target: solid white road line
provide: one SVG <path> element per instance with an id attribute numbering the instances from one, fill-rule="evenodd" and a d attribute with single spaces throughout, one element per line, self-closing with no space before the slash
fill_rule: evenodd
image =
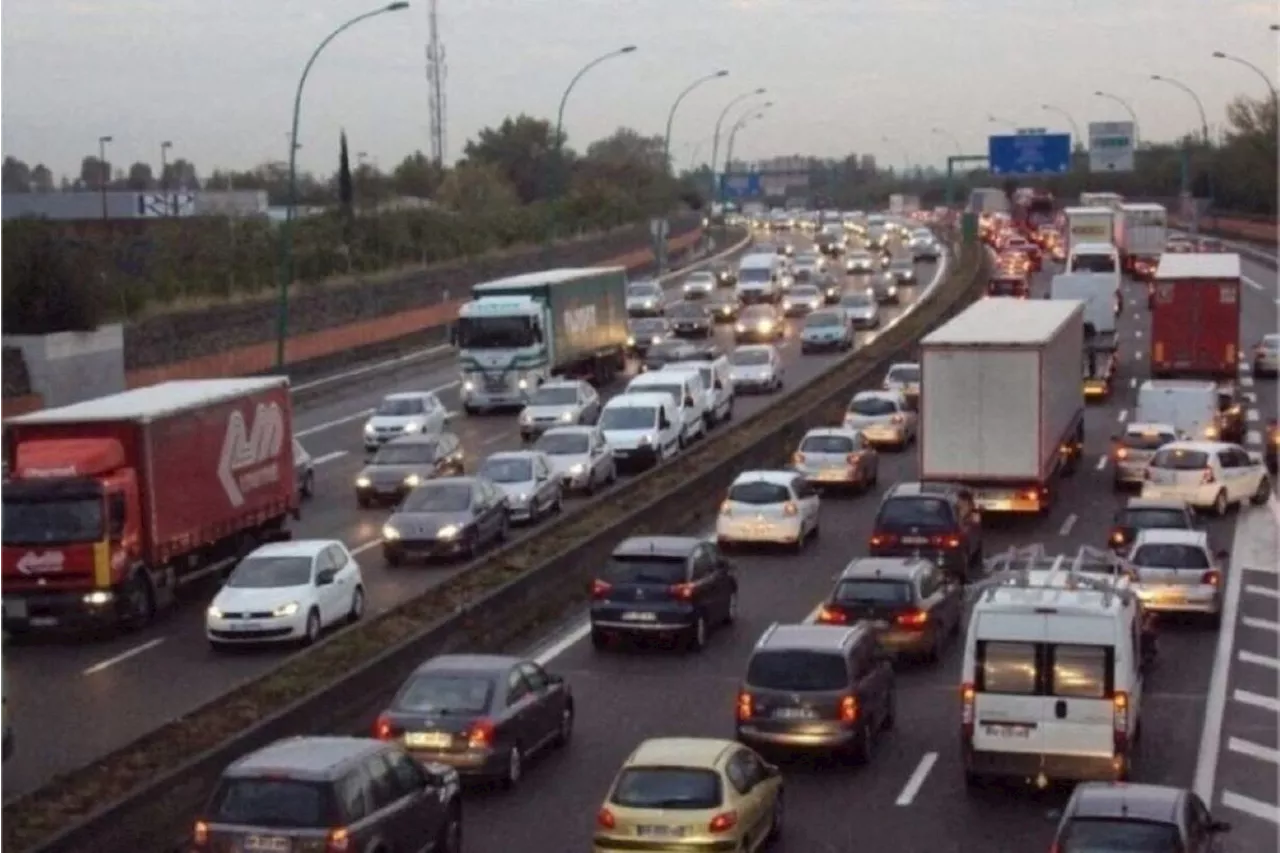
<path id="1" fill-rule="evenodd" d="M 1103 471 L 1106 467 L 1109 459 L 1108 455 L 1104 454 L 1099 458 L 1096 468 L 1097 471 Z"/>
<path id="2" fill-rule="evenodd" d="M 1128 420 L 1129 413 L 1127 409 L 1123 409 L 1118 413 L 1117 418 L 1120 423 L 1124 423 Z"/>
<path id="3" fill-rule="evenodd" d="M 901 807 L 911 805 L 938 759 L 938 752 L 930 752 L 925 754 L 907 781 L 896 801 L 896 805 Z"/>
<path id="4" fill-rule="evenodd" d="M 291 393 L 323 387 L 332 383 L 376 372 L 380 372 L 392 367 L 437 355 L 452 349 L 450 345 L 444 344 L 413 352 L 394 358 L 298 384 L 291 387 Z"/>
<path id="5" fill-rule="evenodd" d="M 348 549 L 352 556 L 357 556 L 381 545 L 383 539 L 377 538 L 364 543 L 360 545 Z"/>
<path id="6" fill-rule="evenodd" d="M 1275 824 L 1280 824 L 1280 810 L 1277 806 L 1229 791 L 1224 791 L 1221 800 L 1222 805 L 1232 809 Z"/>
<path id="7" fill-rule="evenodd" d="M 83 670 L 82 674 L 87 676 L 95 674 L 158 646 L 165 641 L 165 637 L 157 637 L 114 656 L 91 665 Z"/>
<path id="8" fill-rule="evenodd" d="M 1247 411 L 1246 418 L 1248 422 L 1256 422 L 1260 420 L 1259 410 L 1251 408 Z"/>
<path id="9" fill-rule="evenodd" d="M 313 466 L 320 466 L 344 457 L 348 455 L 348 451 L 342 450 L 337 450 L 312 459 Z"/>
<path id="10" fill-rule="evenodd" d="M 1254 386 L 1254 379 L 1252 375 L 1242 372 L 1239 378 L 1239 382 L 1240 386 L 1246 388 Z"/>
<path id="11" fill-rule="evenodd" d="M 1247 691 L 1236 689 L 1233 693 L 1233 699 L 1242 704 L 1247 705 L 1280 714 L 1280 700 L 1275 698 Z"/>
<path id="12" fill-rule="evenodd" d="M 1059 530 L 1059 534 L 1064 537 L 1070 535 L 1071 532 L 1078 520 L 1078 516 L 1074 513 L 1072 513 L 1064 520 Z"/>
<path id="13" fill-rule="evenodd" d="M 1262 284 L 1246 276 L 1241 276 L 1241 279 L 1249 286 L 1261 292 L 1264 288 Z"/>
<path id="14" fill-rule="evenodd" d="M 1280 591 L 1274 588 L 1251 584 L 1248 584 L 1243 587 L 1244 592 L 1255 595 L 1258 595 L 1280 601 Z"/>

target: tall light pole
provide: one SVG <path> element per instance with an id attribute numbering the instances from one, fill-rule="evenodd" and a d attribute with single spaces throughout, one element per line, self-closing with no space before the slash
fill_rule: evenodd
<path id="1" fill-rule="evenodd" d="M 669 162 L 669 153 L 673 124 L 676 113 L 683 100 L 692 92 L 699 87 L 713 80 L 728 76 L 729 72 L 725 70 L 720 70 L 699 78 L 682 90 L 673 103 L 668 114 L 664 139 L 664 169 Z"/>
<path id="2" fill-rule="evenodd" d="M 949 140 L 954 146 L 958 156 L 963 156 L 963 147 L 955 135 L 941 127 L 935 127 L 931 129 L 931 133 L 941 136 Z"/>
<path id="3" fill-rule="evenodd" d="M 1120 105 L 1129 115 L 1134 126 L 1134 143 L 1136 148 L 1140 140 L 1139 125 L 1139 121 L 1136 112 L 1127 100 L 1116 95 L 1105 91 L 1097 90 L 1094 95 L 1114 102 Z"/>
<path id="4" fill-rule="evenodd" d="M 297 204 L 297 157 L 301 103 L 304 86 L 310 71 L 321 53 L 335 38 L 360 22 L 388 13 L 408 9 L 409 3 L 404 0 L 397 1 L 354 17 L 335 29 L 318 44 L 305 64 L 296 89 L 293 111 L 289 150 L 288 201 L 285 221 L 283 225 L 281 239 L 281 255 L 277 325 L 277 344 L 276 363 L 278 368 L 284 368 L 288 323 L 288 301 L 289 289 L 293 275 L 293 230 Z"/>
<path id="5" fill-rule="evenodd" d="M 711 185 L 709 198 L 718 199 L 717 161 L 719 140 L 723 123 L 730 110 L 735 106 L 748 98 L 766 94 L 766 89 L 762 87 L 749 92 L 744 93 L 729 101 L 718 116 L 715 126 L 713 138 L 711 162 Z"/>
<path id="6" fill-rule="evenodd" d="M 1071 114 L 1064 109 L 1051 104 L 1041 104 L 1042 110 L 1054 113 L 1063 117 L 1067 120 L 1072 130 L 1077 146 L 1083 144 L 1079 126 Z"/>
<path id="7" fill-rule="evenodd" d="M 1210 142 L 1206 111 L 1200 98 L 1195 91 L 1185 84 L 1178 80 L 1157 74 L 1153 74 L 1150 79 L 1157 82 L 1166 83 L 1179 89 L 1192 98 L 1196 105 L 1201 119 L 1203 141 L 1207 147 Z"/>
<path id="8" fill-rule="evenodd" d="M 585 64 L 573 77 L 564 91 L 559 104 L 553 144 L 555 151 L 557 177 L 556 195 L 560 193 L 563 176 L 561 167 L 563 150 L 563 119 L 567 103 L 570 95 L 581 79 L 590 71 L 599 65 L 611 59 L 635 52 L 638 48 L 634 45 L 628 45 L 602 55 Z"/>
<path id="9" fill-rule="evenodd" d="M 110 177 L 110 169 L 106 159 L 106 146 L 113 141 L 113 137 L 108 135 L 99 136 L 99 171 L 101 207 L 101 215 L 103 220 L 108 219 L 107 187 Z"/>
<path id="10" fill-rule="evenodd" d="M 758 107 L 753 107 L 740 117 L 731 128 L 728 140 L 726 154 L 726 172 L 732 161 L 733 151 L 737 133 L 749 122 L 763 118 L 765 111 L 772 106 L 774 102 L 770 101 Z"/>
<path id="11" fill-rule="evenodd" d="M 1264 81 L 1271 93 L 1273 101 L 1280 109 L 1280 92 L 1267 74 L 1262 69 L 1251 62 L 1239 57 L 1220 51 L 1215 51 L 1212 55 L 1214 58 L 1225 59 L 1241 65 L 1253 71 Z"/>

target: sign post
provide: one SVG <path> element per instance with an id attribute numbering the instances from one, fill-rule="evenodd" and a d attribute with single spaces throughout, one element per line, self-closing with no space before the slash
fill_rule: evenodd
<path id="1" fill-rule="evenodd" d="M 1133 122 L 1094 122 L 1089 125 L 1088 149 L 1090 172 L 1131 172 L 1134 168 L 1135 134 L 1136 130 Z"/>
<path id="2" fill-rule="evenodd" d="M 669 221 L 664 217 L 655 217 L 650 220 L 650 231 L 653 241 L 653 252 L 659 277 L 665 273 L 667 264 L 667 238 L 669 231 Z"/>

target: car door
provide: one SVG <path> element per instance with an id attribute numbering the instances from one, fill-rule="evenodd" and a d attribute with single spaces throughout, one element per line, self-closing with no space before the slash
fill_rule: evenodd
<path id="1" fill-rule="evenodd" d="M 1235 488 L 1235 499 L 1242 501 L 1247 501 L 1257 492 L 1263 475 L 1264 469 L 1263 465 L 1255 462 L 1243 448 L 1237 446 L 1231 448 L 1228 454 L 1232 464 L 1231 471 L 1231 478 Z"/>
<path id="2" fill-rule="evenodd" d="M 595 424 L 598 420 L 600 408 L 599 394 L 589 384 L 583 383 L 580 387 L 580 400 L 583 414 L 580 420 L 585 424 Z"/>
<path id="3" fill-rule="evenodd" d="M 407 801 L 403 810 L 406 832 L 402 849 L 411 851 L 426 850 L 438 839 L 447 815 L 447 805 L 442 802 L 437 789 L 431 785 L 420 764 L 400 749 L 393 749 L 384 753 L 397 787 Z"/>
<path id="4" fill-rule="evenodd" d="M 352 597 L 356 586 L 360 583 L 360 572 L 358 564 L 341 543 L 334 543 L 326 549 L 330 563 L 335 572 L 334 593 L 335 621 L 346 617 L 350 610 Z"/>
<path id="5" fill-rule="evenodd" d="M 361 763 L 367 777 L 372 805 L 371 814 L 377 835 L 396 850 L 421 849 L 411 844 L 419 831 L 416 825 L 416 807 L 423 790 L 407 789 L 400 775 L 394 772 L 386 750 L 371 755 Z"/>
<path id="6" fill-rule="evenodd" d="M 726 765 L 726 773 L 735 791 L 742 798 L 739 810 L 747 839 L 747 849 L 755 850 L 760 848 L 770 826 L 775 795 L 763 762 L 751 750 L 740 746 L 730 757 Z"/>
<path id="7" fill-rule="evenodd" d="M 460 455 L 460 440 L 455 434 L 441 432 L 436 445 L 435 473 L 439 476 L 461 475 L 462 471 Z"/>
<path id="8" fill-rule="evenodd" d="M 972 493 L 967 489 L 958 489 L 956 495 L 956 499 L 953 507 L 958 516 L 957 520 L 960 528 L 964 532 L 967 546 L 970 554 L 976 553 L 981 549 L 982 539 L 981 515 L 976 506 Z"/>
<path id="9" fill-rule="evenodd" d="M 873 736 L 888 712 L 890 704 L 890 692 L 892 684 L 892 672 L 891 665 L 886 657 L 879 652 L 874 642 L 858 642 L 852 650 L 850 660 L 851 676 L 860 707 L 865 708 L 872 716 L 868 723 Z"/>
<path id="10" fill-rule="evenodd" d="M 473 492 L 473 499 L 477 520 L 477 524 L 482 540 L 488 541 L 496 537 L 501 528 L 503 518 L 506 513 L 505 500 L 500 490 L 495 486 L 487 482 L 478 482 Z"/>
<path id="11" fill-rule="evenodd" d="M 428 393 L 423 396 L 423 404 L 426 415 L 426 431 L 436 433 L 443 432 L 446 420 L 446 413 L 445 408 L 434 393 Z"/>
<path id="12" fill-rule="evenodd" d="M 341 588 L 338 577 L 340 565 L 333 559 L 331 547 L 325 547 L 313 558 L 313 582 L 322 624 L 326 626 L 334 624 L 340 617 L 341 597 Z"/>
<path id="13" fill-rule="evenodd" d="M 534 478 L 535 494 L 535 500 L 539 510 L 549 509 L 555 502 L 555 494 L 559 487 L 557 481 L 552 477 L 550 468 L 543 456 L 539 455 L 532 458 L 532 470 Z"/>
<path id="14" fill-rule="evenodd" d="M 709 546 L 703 545 L 696 549 L 690 558 L 688 568 L 689 581 L 694 587 L 694 604 L 704 615 L 708 622 L 714 625 L 724 618 L 727 611 L 727 599 L 716 582 L 715 561 L 709 552 Z"/>
<path id="15" fill-rule="evenodd" d="M 793 498 L 799 504 L 801 511 L 801 516 L 805 521 L 806 529 L 811 529 L 817 526 L 820 510 L 820 500 L 818 490 L 803 477 L 797 476 L 792 481 L 790 485 L 793 494 Z"/>
<path id="16" fill-rule="evenodd" d="M 508 748 L 517 744 L 526 755 L 538 745 L 542 728 L 539 715 L 540 707 L 537 696 L 518 667 L 513 665 L 506 675 L 506 703 L 501 716 L 497 723 L 500 731 L 499 738 Z"/>
<path id="17" fill-rule="evenodd" d="M 517 667 L 533 695 L 535 704 L 531 711 L 531 723 L 536 733 L 532 743 L 545 744 L 559 732 L 561 713 L 565 704 L 563 683 L 555 681 L 537 664 L 531 661 L 523 661 Z"/>

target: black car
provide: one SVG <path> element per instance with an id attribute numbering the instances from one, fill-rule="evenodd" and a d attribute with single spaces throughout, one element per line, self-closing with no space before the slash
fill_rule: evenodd
<path id="1" fill-rule="evenodd" d="M 711 312 L 714 322 L 718 324 L 732 323 L 737 319 L 740 309 L 740 305 L 735 296 L 729 295 L 723 297 L 714 297 L 708 302 L 708 307 Z"/>
<path id="2" fill-rule="evenodd" d="M 360 853 L 389 850 L 431 850 L 443 853 L 460 853 L 462 844 L 462 808 L 458 773 L 447 765 L 418 763 L 397 744 L 364 738 L 329 736 L 288 737 L 240 758 L 223 772 L 209 800 L 199 812 L 192 831 L 192 848 L 196 852 L 321 850 Z"/>
<path id="3" fill-rule="evenodd" d="M 820 608 L 817 619 L 818 624 L 845 625 L 868 619 L 877 630 L 877 643 L 889 654 L 922 657 L 932 662 L 940 660 L 947 644 L 959 636 L 964 614 L 964 589 L 930 561 L 914 558 L 859 557 L 850 562 L 839 577 L 832 592 Z"/>
<path id="4" fill-rule="evenodd" d="M 411 491 L 425 481 L 439 477 L 460 476 L 465 472 L 463 450 L 459 437 L 451 433 L 399 436 L 381 446 L 355 480 L 355 490 L 358 507 L 367 508 L 379 504 L 397 504 Z"/>
<path id="5" fill-rule="evenodd" d="M 440 557 L 473 557 L 486 546 L 504 541 L 509 531 L 508 500 L 500 488 L 483 477 L 453 477 L 428 481 L 407 495 L 382 528 L 382 549 L 385 561 L 390 566 L 398 566 L 410 559 Z"/>
<path id="6" fill-rule="evenodd" d="M 678 337 L 709 338 L 714 334 L 714 322 L 709 305 L 704 302 L 685 300 L 668 306 L 666 316 L 671 325 L 672 333 Z"/>
<path id="7" fill-rule="evenodd" d="M 843 284 L 834 274 L 827 272 L 819 276 L 814 283 L 818 286 L 822 293 L 825 304 L 830 305 L 838 304 L 844 291 Z"/>
<path id="8" fill-rule="evenodd" d="M 564 746 L 571 738 L 575 711 L 573 694 L 567 681 L 530 660 L 503 655 L 455 654 L 434 657 L 415 669 L 375 723 L 375 738 L 398 742 L 418 760 L 451 766 L 462 777 L 496 781 L 509 788 L 520 783 L 528 759 L 546 748 Z"/>
<path id="9" fill-rule="evenodd" d="M 735 343 L 774 342 L 786 336 L 786 321 L 772 305 L 751 305 L 742 310 L 735 325 Z"/>
<path id="10" fill-rule="evenodd" d="M 736 738 L 762 753 L 784 750 L 838 752 L 848 754 L 860 763 L 869 762 L 879 737 L 894 726 L 895 682 L 891 659 L 878 648 L 875 629 L 867 622 L 840 628 L 822 625 L 771 625 L 754 647 L 737 698 Z"/>
<path id="11" fill-rule="evenodd" d="M 953 578 L 962 583 L 981 572 L 983 561 L 983 537 L 980 516 L 970 490 L 952 484 L 927 482 L 897 483 L 885 493 L 878 509 L 869 543 L 869 555 L 879 557 L 912 557 L 928 559 L 938 565 Z"/>
<path id="12" fill-rule="evenodd" d="M 670 322 L 664 317 L 648 317 L 646 318 L 632 318 L 628 320 L 628 348 L 633 354 L 642 357 L 647 353 L 651 346 L 658 344 L 669 339 L 671 335 Z"/>
<path id="13" fill-rule="evenodd" d="M 1108 545 L 1118 551 L 1126 551 L 1140 531 L 1151 529 L 1170 529 L 1193 530 L 1197 529 L 1196 521 L 1192 510 L 1188 504 L 1177 500 L 1134 497 L 1128 499 L 1123 509 L 1116 513 L 1108 540 Z"/>
<path id="14" fill-rule="evenodd" d="M 1088 782 L 1077 785 L 1063 812 L 1051 850 L 1066 853 L 1109 850 L 1160 853 L 1215 853 L 1226 850 L 1221 837 L 1232 829 L 1230 824 L 1215 819 L 1202 799 L 1193 791 L 1166 786 L 1142 784 Z"/>
<path id="15" fill-rule="evenodd" d="M 659 369 L 667 364 L 685 360 L 694 356 L 699 350 L 698 346 L 692 342 L 672 338 L 651 346 L 645 355 L 643 365 L 645 371 L 655 370 Z"/>
<path id="16" fill-rule="evenodd" d="M 1217 396 L 1218 410 L 1216 421 L 1220 440 L 1239 444 L 1244 442 L 1247 431 L 1247 426 L 1245 410 L 1234 386 L 1219 387 Z"/>
<path id="17" fill-rule="evenodd" d="M 689 650 L 701 650 L 713 626 L 732 623 L 736 617 L 738 586 L 732 565 L 713 544 L 697 537 L 648 536 L 627 538 L 616 547 L 610 559 L 592 582 L 590 613 L 592 646 L 604 648 L 611 638 L 681 638 Z"/>
<path id="18" fill-rule="evenodd" d="M 736 285 L 738 279 L 736 271 L 730 264 L 718 263 L 712 266 L 712 271 L 719 287 L 732 287 Z"/>

